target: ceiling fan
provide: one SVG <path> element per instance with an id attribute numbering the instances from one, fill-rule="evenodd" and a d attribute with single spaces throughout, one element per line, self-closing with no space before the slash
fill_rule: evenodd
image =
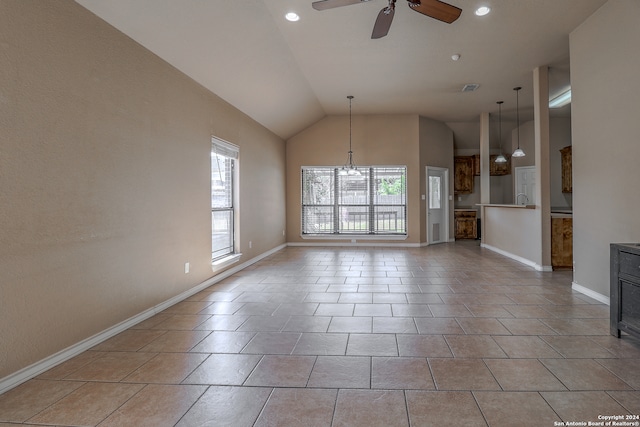
<path id="1" fill-rule="evenodd" d="M 439 0 L 407 0 L 410 8 L 425 15 L 449 24 L 457 20 L 463 10 L 452 5 L 443 2 Z M 387 35 L 391 25 L 394 16 L 396 0 L 388 0 L 388 6 L 382 9 L 379 13 L 374 26 L 371 38 L 375 39 L 383 37 Z M 312 7 L 317 10 L 323 10 L 371 1 L 369 0 L 320 0 L 312 3 Z"/>

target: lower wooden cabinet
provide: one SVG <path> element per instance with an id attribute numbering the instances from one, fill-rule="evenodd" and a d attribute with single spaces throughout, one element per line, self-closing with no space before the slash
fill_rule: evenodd
<path id="1" fill-rule="evenodd" d="M 555 218 L 551 217 L 551 264 L 554 269 L 568 269 L 573 267 L 572 228 L 572 218 Z"/>
<path id="2" fill-rule="evenodd" d="M 476 218 L 477 214 L 475 210 L 454 210 L 454 219 L 455 239 L 476 239 L 477 235 L 477 220 Z"/>

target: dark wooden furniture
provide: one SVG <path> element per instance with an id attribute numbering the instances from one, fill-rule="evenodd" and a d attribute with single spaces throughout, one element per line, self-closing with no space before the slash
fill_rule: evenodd
<path id="1" fill-rule="evenodd" d="M 572 246 L 572 217 L 551 217 L 551 262 L 553 269 L 569 269 L 573 267 Z"/>
<path id="2" fill-rule="evenodd" d="M 476 221 L 477 212 L 474 210 L 454 210 L 454 221 L 455 239 L 477 239 L 477 219 Z"/>
<path id="3" fill-rule="evenodd" d="M 621 330 L 640 339 L 640 244 L 610 244 L 610 328 L 611 334 L 620 338 Z"/>
<path id="4" fill-rule="evenodd" d="M 561 166 L 562 176 L 561 180 L 562 184 L 562 193 L 572 193 L 572 146 L 568 146 L 560 149 L 561 157 Z"/>
<path id="5" fill-rule="evenodd" d="M 473 193 L 474 176 L 473 165 L 473 158 L 470 156 L 456 156 L 454 159 L 454 194 L 468 194 Z"/>

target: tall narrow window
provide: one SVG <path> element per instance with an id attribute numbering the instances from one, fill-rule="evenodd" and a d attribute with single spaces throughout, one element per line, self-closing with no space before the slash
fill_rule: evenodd
<path id="1" fill-rule="evenodd" d="M 235 216 L 235 171 L 239 148 L 234 145 L 216 138 L 212 138 L 211 165 L 211 202 L 212 216 L 212 260 L 216 260 L 235 253 L 235 226 L 234 222 Z"/>
<path id="2" fill-rule="evenodd" d="M 302 234 L 370 234 L 374 235 L 391 234 L 406 235 L 406 167 L 359 167 L 359 175 L 341 174 L 339 167 L 302 167 Z"/>

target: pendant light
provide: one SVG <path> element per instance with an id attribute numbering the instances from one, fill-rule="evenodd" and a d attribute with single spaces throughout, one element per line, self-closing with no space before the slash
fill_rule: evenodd
<path id="1" fill-rule="evenodd" d="M 349 99 L 349 140 L 348 163 L 343 166 L 338 174 L 342 175 L 361 175 L 360 171 L 357 168 L 353 161 L 352 140 L 352 100 L 355 96 L 350 95 L 346 97 Z"/>
<path id="2" fill-rule="evenodd" d="M 497 101 L 496 103 L 498 104 L 499 108 L 499 137 L 500 149 L 500 153 L 495 159 L 495 163 L 505 163 L 508 161 L 507 160 L 503 154 L 502 151 L 501 144 L 502 146 L 501 125 L 501 106 L 503 103 L 503 101 Z"/>
<path id="3" fill-rule="evenodd" d="M 516 87 L 512 90 L 516 91 L 516 96 L 517 102 L 516 106 L 517 118 L 517 141 L 518 145 L 516 150 L 513 152 L 512 157 L 524 157 L 525 155 L 524 151 L 520 148 L 519 144 L 520 140 L 519 133 L 519 99 L 518 95 L 519 91 L 523 88 L 519 87 Z"/>

